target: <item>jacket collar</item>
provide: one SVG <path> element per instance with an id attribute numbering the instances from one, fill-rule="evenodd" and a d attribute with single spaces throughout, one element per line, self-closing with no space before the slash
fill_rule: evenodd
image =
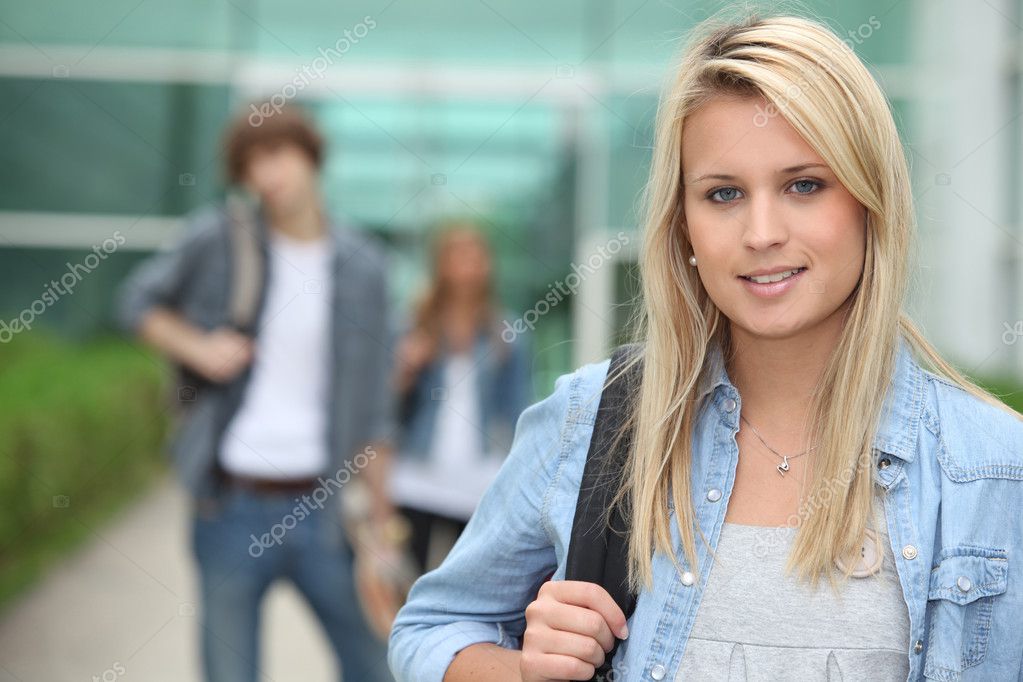
<path id="1" fill-rule="evenodd" d="M 924 372 L 915 360 L 907 340 L 900 334 L 898 338 L 895 367 L 872 444 L 874 449 L 899 458 L 906 462 L 913 462 L 917 448 L 917 435 L 923 407 Z M 708 347 L 697 400 L 698 405 L 710 394 L 720 388 L 724 391 L 729 388 L 738 396 L 737 391 L 729 379 L 719 343 L 711 342 Z"/>
<path id="2" fill-rule="evenodd" d="M 916 363 L 907 340 L 900 333 L 896 355 L 896 365 L 881 414 L 876 435 L 873 444 L 874 448 L 888 454 L 896 456 L 908 463 L 915 459 L 919 426 L 923 410 L 925 377 L 923 369 Z"/>
<path id="3" fill-rule="evenodd" d="M 338 264 L 343 264 L 352 257 L 356 255 L 361 246 L 353 237 L 355 229 L 353 225 L 324 208 L 324 220 L 326 224 L 326 236 L 330 241 Z M 262 247 L 266 252 L 270 247 L 269 240 L 271 229 L 265 207 L 260 202 L 254 202 L 255 224 Z"/>

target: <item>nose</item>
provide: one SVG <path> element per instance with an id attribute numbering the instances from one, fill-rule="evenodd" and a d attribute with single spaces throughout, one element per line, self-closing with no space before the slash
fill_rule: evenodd
<path id="1" fill-rule="evenodd" d="M 278 184 L 280 174 L 279 169 L 270 163 L 264 163 L 254 169 L 253 176 L 260 187 L 264 189 Z"/>
<path id="2" fill-rule="evenodd" d="M 749 210 L 744 218 L 743 245 L 755 251 L 760 251 L 785 244 L 789 234 L 784 213 L 771 196 L 763 195 L 748 202 Z"/>

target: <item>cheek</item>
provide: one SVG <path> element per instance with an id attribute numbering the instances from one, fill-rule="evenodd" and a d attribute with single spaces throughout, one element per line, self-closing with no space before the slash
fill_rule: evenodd
<path id="1" fill-rule="evenodd" d="M 694 250 L 699 253 L 701 258 L 708 260 L 713 252 L 720 248 L 714 242 L 720 242 L 724 234 L 722 230 L 715 227 L 715 217 L 694 201 L 686 200 L 684 204 L 685 220 L 685 229 Z"/>
<path id="2" fill-rule="evenodd" d="M 304 183 L 307 179 L 309 175 L 304 165 L 297 159 L 292 159 L 288 166 L 288 176 L 292 181 L 292 185 L 298 185 Z"/>
<path id="3" fill-rule="evenodd" d="M 737 253 L 742 248 L 738 241 L 742 237 L 734 229 L 712 216 L 702 215 L 694 215 L 689 225 L 689 236 L 693 250 L 697 255 L 701 277 L 718 277 L 730 273 Z"/>
<path id="4" fill-rule="evenodd" d="M 857 207 L 841 206 L 823 216 L 821 223 L 833 226 L 831 230 L 816 231 L 807 237 L 813 249 L 821 259 L 827 263 L 834 277 L 841 281 L 857 280 L 861 274 L 865 248 L 866 227 L 864 213 Z"/>
<path id="5" fill-rule="evenodd" d="M 308 172 L 304 166 L 303 159 L 297 154 L 289 151 L 280 153 L 276 158 L 277 162 L 275 169 L 277 172 L 277 180 L 290 187 L 298 184 L 303 181 Z"/>

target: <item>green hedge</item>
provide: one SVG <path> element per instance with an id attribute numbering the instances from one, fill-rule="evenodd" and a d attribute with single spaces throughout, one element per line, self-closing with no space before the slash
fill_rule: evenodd
<path id="1" fill-rule="evenodd" d="M 0 346 L 0 506 L 0 605 L 27 585 L 52 561 L 61 557 L 72 546 L 91 535 L 93 529 L 143 489 L 164 466 L 161 450 L 167 426 L 166 370 L 156 357 L 122 340 L 108 339 L 72 345 L 38 333 L 24 334 Z"/>

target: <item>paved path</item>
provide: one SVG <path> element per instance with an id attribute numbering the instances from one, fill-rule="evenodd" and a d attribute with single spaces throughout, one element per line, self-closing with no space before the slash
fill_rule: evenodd
<path id="1" fill-rule="evenodd" d="M 0 682 L 54 682 L 99 680 L 105 682 L 186 682 L 199 679 L 196 581 L 187 544 L 186 499 L 182 490 L 169 478 L 158 483 L 145 497 L 93 534 L 93 539 L 0 614 Z M 334 665 L 327 640 L 300 596 L 287 582 L 276 583 L 263 605 L 263 681 L 334 682 Z"/>

